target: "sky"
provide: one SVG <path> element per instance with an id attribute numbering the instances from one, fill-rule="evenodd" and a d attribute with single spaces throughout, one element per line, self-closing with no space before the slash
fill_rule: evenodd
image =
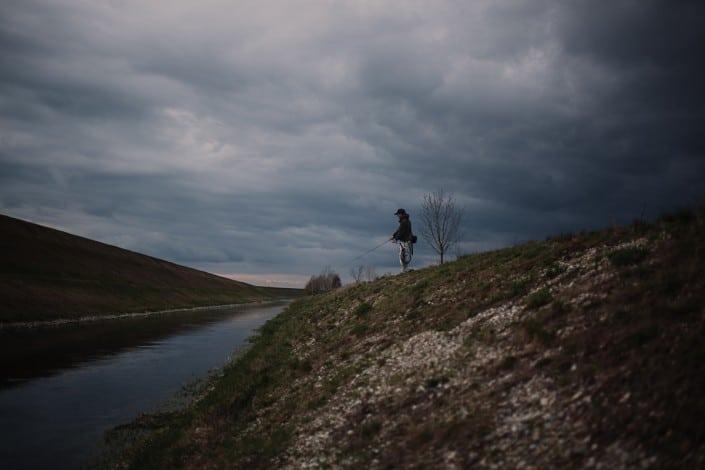
<path id="1" fill-rule="evenodd" d="M 567 231 L 597 228 L 700 204 L 705 200 L 705 2 L 678 0 L 281 1 L 3 0 L 0 4 L 0 212 L 168 260 L 261 285 L 299 286 L 328 264 L 347 278 L 353 264 L 373 264 L 379 274 L 399 270 L 394 247 L 387 245 L 359 260 L 352 259 L 386 239 L 396 228 L 395 210 L 401 206 L 410 212 L 414 231 L 420 234 L 419 209 L 423 194 L 441 188 L 453 194 L 464 209 L 462 241 L 455 254 L 492 249 Z M 417 268 L 437 261 L 429 246 L 419 242 L 413 263 Z"/>

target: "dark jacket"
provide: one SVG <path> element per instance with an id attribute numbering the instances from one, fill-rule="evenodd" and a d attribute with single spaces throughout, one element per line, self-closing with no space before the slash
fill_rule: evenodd
<path id="1" fill-rule="evenodd" d="M 398 229 L 393 233 L 392 239 L 407 242 L 411 241 L 412 233 L 412 229 L 410 220 L 408 214 L 400 218 Z"/>

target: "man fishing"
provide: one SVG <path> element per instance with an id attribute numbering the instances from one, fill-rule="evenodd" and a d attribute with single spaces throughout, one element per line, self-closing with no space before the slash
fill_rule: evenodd
<path id="1" fill-rule="evenodd" d="M 406 272 L 413 253 L 413 245 L 416 237 L 412 235 L 412 230 L 409 215 L 403 208 L 399 208 L 394 215 L 398 216 L 399 226 L 390 239 L 399 244 L 399 256 L 402 273 Z"/>

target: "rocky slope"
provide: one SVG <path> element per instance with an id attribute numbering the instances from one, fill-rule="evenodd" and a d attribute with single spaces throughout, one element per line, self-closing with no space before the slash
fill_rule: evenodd
<path id="1" fill-rule="evenodd" d="M 705 463 L 705 274 L 705 212 L 685 212 L 650 223 L 589 233 L 571 234 L 501 250 L 467 256 L 450 263 L 339 290 L 331 294 L 299 300 L 263 328 L 248 349 L 212 383 L 205 396 L 185 412 L 141 418 L 133 426 L 150 431 L 127 452 L 119 466 L 209 468 L 228 467 L 341 468 L 549 468 L 625 468 L 702 467 Z"/>

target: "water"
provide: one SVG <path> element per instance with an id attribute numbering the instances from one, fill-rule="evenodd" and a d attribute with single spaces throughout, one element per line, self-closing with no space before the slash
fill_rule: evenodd
<path id="1" fill-rule="evenodd" d="M 139 413 L 153 411 L 176 394 L 185 384 L 206 376 L 209 370 L 225 365 L 235 350 L 243 345 L 254 330 L 281 311 L 285 303 L 274 305 L 172 313 L 155 316 L 107 321 L 83 325 L 24 331 L 0 331 L 0 468 L 77 468 L 98 452 L 106 430 L 133 420 Z"/>

